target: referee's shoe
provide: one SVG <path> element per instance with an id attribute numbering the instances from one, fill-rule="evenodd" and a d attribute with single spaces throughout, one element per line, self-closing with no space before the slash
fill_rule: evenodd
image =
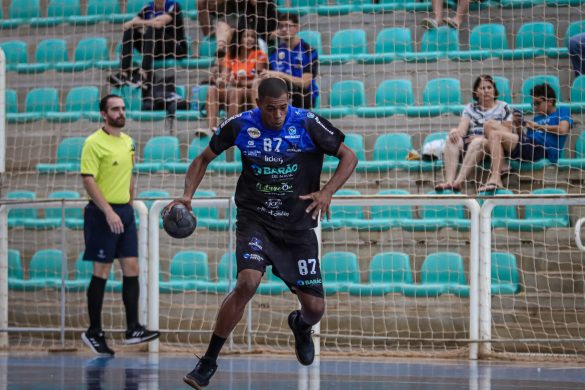
<path id="1" fill-rule="evenodd" d="M 315 354 L 314 344 L 312 338 L 312 332 L 311 326 L 303 327 L 299 326 L 299 321 L 301 313 L 298 309 L 289 314 L 288 319 L 288 323 L 293 333 L 295 340 L 295 350 L 298 361 L 303 365 L 307 366 L 312 364 Z"/>
<path id="2" fill-rule="evenodd" d="M 143 326 L 138 324 L 132 329 L 128 329 L 125 334 L 125 338 L 123 343 L 129 345 L 133 344 L 137 344 L 151 341 L 158 338 L 160 334 L 158 331 L 151 331 L 147 329 Z"/>
<path id="3" fill-rule="evenodd" d="M 211 378 L 217 370 L 217 366 L 216 361 L 211 358 L 205 356 L 200 359 L 194 369 L 183 377 L 183 381 L 190 386 L 198 390 L 200 390 L 208 385 Z"/>
<path id="4" fill-rule="evenodd" d="M 95 353 L 100 356 L 114 356 L 115 352 L 109 348 L 106 342 L 105 333 L 101 329 L 97 330 L 93 330 L 89 329 L 81 335 L 82 341 Z"/>

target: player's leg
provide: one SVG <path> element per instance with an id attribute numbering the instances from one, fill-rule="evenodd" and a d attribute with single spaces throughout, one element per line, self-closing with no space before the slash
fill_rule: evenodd
<path id="1" fill-rule="evenodd" d="M 325 310 L 325 305 L 324 298 L 313 295 L 309 293 L 297 290 L 296 292 L 301 306 L 301 310 L 296 310 L 290 313 L 288 318 L 288 322 L 295 338 L 295 350 L 298 361 L 304 365 L 309 365 L 313 362 L 315 354 L 314 344 L 312 338 L 312 326 L 318 323 L 321 319 Z"/>

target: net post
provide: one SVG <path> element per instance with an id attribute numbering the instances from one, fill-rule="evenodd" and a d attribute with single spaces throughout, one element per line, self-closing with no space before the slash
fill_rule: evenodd
<path id="1" fill-rule="evenodd" d="M 485 341 L 480 344 L 479 353 L 480 358 L 487 357 L 491 352 L 491 343 L 486 340 L 491 340 L 491 244 L 491 237 L 492 233 L 491 226 L 491 218 L 493 209 L 495 205 L 492 200 L 488 199 L 483 204 L 480 211 L 480 232 L 479 245 L 480 255 L 479 280 L 479 334 L 480 340 Z"/>
<path id="2" fill-rule="evenodd" d="M 6 102 L 5 96 L 6 90 L 6 59 L 5 54 L 0 47 L 0 176 L 5 173 L 6 165 L 5 166 L 6 156 L 6 110 L 5 106 Z"/>
<path id="3" fill-rule="evenodd" d="M 160 211 L 167 202 L 161 201 L 155 201 L 148 216 L 148 246 L 149 250 L 148 263 L 148 325 L 149 329 L 158 330 L 159 326 L 159 264 L 160 258 L 159 249 L 159 221 Z M 159 338 L 148 343 L 149 352 L 159 352 Z"/>
<path id="4" fill-rule="evenodd" d="M 139 322 L 143 324 L 148 322 L 148 272 L 149 268 L 148 253 L 148 211 L 145 204 L 141 201 L 133 200 L 132 204 L 134 209 L 137 213 L 139 218 L 138 237 L 138 245 L 139 281 L 139 289 L 140 293 L 139 298 Z"/>
<path id="5" fill-rule="evenodd" d="M 480 207 L 477 201 L 473 199 L 464 201 L 470 213 L 471 224 L 470 231 L 470 269 L 469 273 L 470 289 L 470 308 L 469 312 L 470 330 L 470 338 L 472 341 L 469 346 L 469 359 L 474 360 L 478 359 L 478 343 L 475 341 L 479 339 L 479 320 L 480 304 L 479 297 L 480 263 L 479 247 L 480 233 Z"/>
<path id="6" fill-rule="evenodd" d="M 0 329 L 5 330 L 0 333 L 0 348 L 3 349 L 8 348 L 8 333 L 5 331 L 8 327 L 8 226 L 8 206 L 4 205 L 0 205 Z"/>
<path id="7" fill-rule="evenodd" d="M 320 356 L 321 343 L 320 341 L 321 325 L 320 321 L 312 327 L 314 332 L 313 334 L 315 349 L 315 356 Z M 318 246 L 318 255 L 319 261 L 321 261 L 322 249 L 322 231 L 321 218 L 321 214 L 319 214 L 317 228 L 315 228 L 315 233 L 317 238 Z"/>

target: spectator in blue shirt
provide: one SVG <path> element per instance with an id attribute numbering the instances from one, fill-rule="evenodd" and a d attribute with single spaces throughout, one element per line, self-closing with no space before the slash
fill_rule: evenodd
<path id="1" fill-rule="evenodd" d="M 316 81 L 318 73 L 318 55 L 316 50 L 298 36 L 300 28 L 299 20 L 297 15 L 280 13 L 278 17 L 278 25 L 276 34 L 278 39 L 278 47 L 269 56 L 269 69 L 260 73 L 260 79 L 276 77 L 286 81 L 291 92 L 292 106 L 300 108 L 309 109 L 314 107 L 319 91 Z"/>
<path id="2" fill-rule="evenodd" d="M 575 35 L 571 36 L 568 43 L 568 47 L 572 66 L 576 76 L 581 76 L 579 75 L 585 74 L 585 33 Z"/>
<path id="3" fill-rule="evenodd" d="M 568 108 L 560 108 L 556 106 L 556 93 L 550 85 L 544 83 L 534 87 L 531 92 L 533 106 L 535 115 L 532 121 L 524 119 L 523 114 L 518 110 L 514 116 L 514 126 L 517 133 L 494 132 L 488 138 L 492 164 L 490 176 L 486 185 L 479 188 L 479 191 L 489 191 L 502 187 L 501 174 L 501 169 L 505 164 L 504 157 L 508 156 L 512 159 L 518 159 L 522 161 L 537 161 L 546 157 L 552 163 L 557 163 L 573 122 Z"/>

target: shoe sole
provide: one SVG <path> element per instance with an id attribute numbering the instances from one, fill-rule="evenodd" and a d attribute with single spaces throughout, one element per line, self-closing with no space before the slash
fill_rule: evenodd
<path id="1" fill-rule="evenodd" d="M 143 343 L 151 341 L 155 339 L 159 338 L 160 334 L 155 334 L 145 338 L 136 338 L 126 339 L 122 342 L 126 345 L 131 345 Z"/>
<path id="2" fill-rule="evenodd" d="M 314 355 L 313 358 L 310 362 L 307 363 L 303 362 L 299 356 L 298 349 L 297 351 L 296 345 L 297 343 L 296 336 L 295 336 L 292 324 L 291 318 L 289 315 L 288 322 L 289 326 L 292 332 L 293 332 L 293 336 L 295 339 L 295 354 L 297 359 L 299 363 L 305 366 L 308 366 L 312 364 L 314 360 Z"/>
<path id="3" fill-rule="evenodd" d="M 81 338 L 85 345 L 89 347 L 96 355 L 104 357 L 110 357 L 114 356 L 114 353 L 110 354 L 111 353 L 101 353 L 97 351 L 89 340 L 86 336 L 85 333 L 82 333 Z"/>
<path id="4" fill-rule="evenodd" d="M 184 382 L 190 386 L 198 390 L 202 390 L 204 386 L 199 385 L 199 384 L 192 379 L 187 376 L 184 376 L 183 379 Z"/>

